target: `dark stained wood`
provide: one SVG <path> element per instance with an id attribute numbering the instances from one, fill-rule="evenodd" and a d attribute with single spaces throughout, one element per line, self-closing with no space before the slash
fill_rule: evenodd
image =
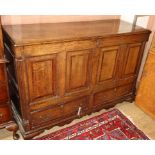
<path id="1" fill-rule="evenodd" d="M 7 88 L 6 84 L 0 84 L 0 102 L 3 103 L 4 101 L 4 103 L 8 101 L 8 97 Z"/>
<path id="2" fill-rule="evenodd" d="M 5 44 L 5 56 L 10 60 L 10 65 L 8 64 L 9 85 L 14 114 L 22 134 L 25 139 L 29 139 L 44 131 L 46 129 L 56 125 L 62 125 L 72 121 L 72 120 L 102 109 L 112 107 L 117 103 L 123 101 L 133 101 L 135 96 L 135 85 L 142 57 L 146 41 L 147 41 L 150 33 L 150 31 L 137 26 L 132 30 L 133 25 L 119 20 L 106 20 L 104 21 L 81 22 L 69 23 L 45 24 L 17 25 L 9 26 L 4 26 L 3 29 Z"/>
<path id="3" fill-rule="evenodd" d="M 7 130 L 9 131 L 13 131 L 13 139 L 16 140 L 17 140 L 21 137 L 15 132 L 17 132 L 19 128 L 17 124 L 15 123 L 11 123 L 13 124 L 8 124 L 6 127 Z"/>
<path id="4" fill-rule="evenodd" d="M 0 124 L 5 123 L 10 121 L 11 117 L 10 113 L 9 108 L 7 105 L 3 105 L 1 106 L 0 107 Z"/>
<path id="5" fill-rule="evenodd" d="M 14 139 L 18 139 L 19 137 L 16 133 L 18 129 L 17 124 L 14 122 L 13 117 L 11 111 L 10 101 L 9 97 L 8 86 L 8 81 L 6 73 L 6 63 L 8 63 L 9 62 L 5 59 L 4 54 L 3 39 L 2 35 L 1 22 L 1 17 L 0 19 L 0 130 L 1 128 L 5 128 L 9 131 L 13 131 L 13 137 Z"/>

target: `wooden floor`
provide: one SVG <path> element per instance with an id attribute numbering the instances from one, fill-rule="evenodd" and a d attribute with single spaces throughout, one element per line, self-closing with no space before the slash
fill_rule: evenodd
<path id="1" fill-rule="evenodd" d="M 114 107 L 118 109 L 125 115 L 140 129 L 151 139 L 154 139 L 155 141 L 155 120 L 154 120 L 137 107 L 134 103 L 122 102 L 124 103 L 118 104 Z M 57 130 L 68 126 L 81 121 L 89 118 L 102 113 L 106 111 L 104 109 L 99 112 L 91 114 L 93 115 L 82 117 L 84 118 L 74 120 L 73 122 L 69 124 L 62 127 L 59 127 L 57 126 L 49 130 L 47 130 L 42 134 L 38 136 L 38 137 L 49 133 Z M 12 134 L 4 129 L 0 130 L 0 140 L 12 140 Z M 23 137 L 19 138 L 22 139 L 22 138 Z"/>

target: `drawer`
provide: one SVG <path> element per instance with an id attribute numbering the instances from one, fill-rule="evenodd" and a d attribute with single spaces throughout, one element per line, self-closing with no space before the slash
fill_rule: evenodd
<path id="1" fill-rule="evenodd" d="M 115 89 L 114 88 L 109 90 L 97 92 L 94 96 L 94 106 L 105 103 L 105 102 L 115 99 Z"/>
<path id="2" fill-rule="evenodd" d="M 95 93 L 94 98 L 94 106 L 103 105 L 103 104 L 107 104 L 107 102 L 113 101 L 117 99 L 122 98 L 122 97 L 131 93 L 132 93 L 133 89 L 133 84 L 130 84 L 126 85 L 119 87 L 114 88 L 109 90 L 103 91 L 102 91 Z"/>
<path id="3" fill-rule="evenodd" d="M 7 102 L 8 98 L 7 87 L 5 84 L 0 84 L 0 102 Z"/>
<path id="4" fill-rule="evenodd" d="M 130 94 L 133 90 L 133 84 L 128 84 L 130 85 L 127 85 L 119 87 L 116 88 L 116 98 L 119 98 L 125 96 L 123 95 L 127 95 Z"/>
<path id="5" fill-rule="evenodd" d="M 4 64 L 0 64 L 0 82 L 4 82 L 5 81 L 5 77 Z"/>
<path id="6" fill-rule="evenodd" d="M 5 123 L 11 120 L 10 110 L 8 106 L 6 105 L 2 106 L 0 106 L 0 124 Z"/>
<path id="7" fill-rule="evenodd" d="M 75 116 L 75 117 L 78 116 L 82 115 L 86 112 L 88 107 L 89 107 L 87 103 L 89 103 L 86 101 L 88 101 L 87 97 L 83 97 L 83 98 L 78 99 L 62 104 L 58 104 L 54 106 L 48 108 L 48 109 L 35 112 L 33 112 L 31 113 L 32 121 L 32 125 L 36 125 L 50 121 L 53 121 L 61 119 L 61 121 L 64 117 L 64 119 Z"/>

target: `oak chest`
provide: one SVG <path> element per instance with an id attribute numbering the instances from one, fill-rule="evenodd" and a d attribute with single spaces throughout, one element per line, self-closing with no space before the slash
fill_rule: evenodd
<path id="1" fill-rule="evenodd" d="M 15 116 L 20 128 L 21 132 L 25 139 L 31 138 L 49 128 L 55 125 L 62 125 L 69 122 L 74 119 L 99 110 L 103 108 L 108 108 L 115 105 L 115 104 L 126 100 L 130 101 L 134 100 L 135 94 L 135 85 L 144 50 L 145 44 L 149 37 L 150 31 L 119 20 L 106 20 L 102 21 L 80 22 L 65 23 L 47 24 L 9 25 L 3 27 L 3 31 L 5 38 L 5 55 L 10 62 L 7 66 L 9 81 L 10 95 Z"/>

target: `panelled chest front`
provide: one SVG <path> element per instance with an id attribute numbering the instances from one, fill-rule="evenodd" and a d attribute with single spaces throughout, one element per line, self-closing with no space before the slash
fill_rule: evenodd
<path id="1" fill-rule="evenodd" d="M 4 26 L 3 30 L 5 38 L 5 54 L 10 62 L 7 66 L 11 99 L 14 112 L 24 138 L 31 138 L 41 132 L 45 129 L 55 125 L 66 123 L 74 119 L 101 109 L 104 108 L 108 108 L 124 100 L 133 101 L 135 94 L 135 86 L 138 73 L 141 62 L 145 44 L 149 37 L 150 31 L 137 26 L 133 27 L 131 24 L 118 20 L 106 20 L 104 21 L 81 22 L 69 23 L 45 24 L 17 25 L 9 26 Z"/>

